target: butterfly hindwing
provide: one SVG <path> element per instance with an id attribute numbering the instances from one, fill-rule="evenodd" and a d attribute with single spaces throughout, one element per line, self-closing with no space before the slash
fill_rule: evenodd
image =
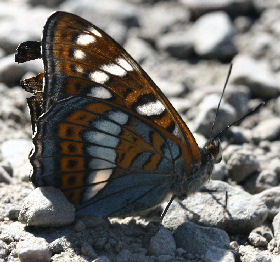
<path id="1" fill-rule="evenodd" d="M 35 145 L 42 150 L 34 153 L 31 160 L 40 164 L 35 167 L 33 181 L 37 186 L 52 185 L 62 189 L 70 201 L 76 205 L 79 213 L 83 215 L 88 214 L 99 216 L 119 216 L 143 210 L 162 202 L 170 190 L 176 169 L 182 168 L 181 155 L 183 149 L 179 148 L 177 143 L 167 137 L 164 131 L 149 125 L 145 120 L 141 120 L 136 114 L 132 115 L 127 111 L 110 103 L 97 99 L 89 99 L 78 97 L 73 97 L 59 102 L 40 118 L 37 133 L 34 139 Z M 40 135 L 44 131 L 44 139 L 40 141 Z"/>

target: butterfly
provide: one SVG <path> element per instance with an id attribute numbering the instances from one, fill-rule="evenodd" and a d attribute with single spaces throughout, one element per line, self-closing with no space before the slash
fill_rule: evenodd
<path id="1" fill-rule="evenodd" d="M 31 181 L 36 187 L 53 186 L 61 189 L 69 201 L 75 205 L 78 215 L 90 215 L 100 217 L 113 217 L 134 215 L 158 205 L 171 195 L 183 198 L 196 191 L 210 178 L 214 163 L 219 162 L 222 156 L 219 139 L 210 139 L 203 148 L 199 148 L 191 132 L 169 101 L 147 74 L 120 45 L 98 27 L 76 15 L 59 11 L 49 17 L 44 27 L 42 42 L 28 41 L 23 43 L 17 48 L 16 62 L 24 62 L 42 57 L 44 65 L 44 72 L 35 77 L 23 80 L 22 85 L 25 90 L 34 94 L 28 101 L 32 119 L 34 149 L 29 158 L 33 167 Z"/>

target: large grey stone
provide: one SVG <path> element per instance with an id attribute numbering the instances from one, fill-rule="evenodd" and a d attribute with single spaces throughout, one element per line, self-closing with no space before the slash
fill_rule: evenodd
<path id="1" fill-rule="evenodd" d="M 234 58 L 233 62 L 234 66 L 230 80 L 231 83 L 248 86 L 250 89 L 252 95 L 257 96 L 261 98 L 271 98 L 277 96 L 280 92 L 279 85 L 274 76 L 270 68 L 269 67 L 268 63 L 264 62 L 260 62 L 246 55 L 239 55 Z"/>
<path id="2" fill-rule="evenodd" d="M 29 238 L 19 242 L 17 246 L 17 248 L 18 256 L 21 262 L 49 262 L 51 259 L 51 253 L 48 247 L 48 244 L 46 240 L 42 238 L 37 238 L 33 237 L 35 238 Z"/>
<path id="3" fill-rule="evenodd" d="M 194 40 L 194 49 L 197 54 L 204 57 L 222 59 L 227 59 L 232 57 L 237 51 L 233 41 L 234 29 L 229 17 L 226 13 L 221 12 L 217 12 L 204 15 L 195 22 L 192 29 Z"/>
<path id="4" fill-rule="evenodd" d="M 19 216 L 19 220 L 29 226 L 37 226 L 48 227 L 53 226 L 53 227 L 66 225 L 70 224 L 74 221 L 75 217 L 75 209 L 73 205 L 68 202 L 66 198 L 60 190 L 52 187 L 39 187 L 32 191 L 30 195 L 25 199 L 21 210 Z"/>
<path id="5" fill-rule="evenodd" d="M 243 181 L 253 173 L 259 170 L 260 166 L 258 161 L 256 157 L 253 153 L 253 152 L 248 149 L 246 149 L 242 147 L 236 148 L 228 158 L 226 157 L 227 153 L 226 151 L 230 151 L 235 146 L 229 146 L 225 151 L 224 156 L 225 154 L 225 159 L 227 166 L 229 177 L 238 183 Z"/>
<path id="6" fill-rule="evenodd" d="M 162 223 L 166 228 L 175 229 L 186 221 L 190 221 L 198 223 L 205 226 L 212 226 L 222 228 L 228 232 L 241 233 L 245 233 L 262 224 L 268 216 L 268 208 L 260 198 L 252 195 L 240 189 L 231 186 L 224 182 L 218 181 L 211 181 L 206 184 L 204 191 L 206 192 L 198 192 L 188 197 L 184 200 L 179 202 L 173 201 L 173 202 L 164 218 Z"/>
<path id="7" fill-rule="evenodd" d="M 160 229 L 156 234 L 156 235 L 151 238 L 149 248 L 151 254 L 157 256 L 163 255 L 167 255 L 174 256 L 176 248 L 176 244 L 171 232 L 168 230 L 164 228 L 160 228 Z"/>
<path id="8" fill-rule="evenodd" d="M 225 250 L 228 248 L 230 241 L 229 237 L 226 232 L 222 230 L 217 228 L 205 227 L 197 225 L 191 222 L 186 222 L 176 229 L 174 236 L 177 246 L 185 249 L 188 253 L 199 254 L 202 258 L 214 248 L 217 248 Z"/>
<path id="9" fill-rule="evenodd" d="M 261 121 L 258 124 L 253 130 L 253 138 L 259 141 L 264 140 L 269 140 L 271 141 L 279 139 L 280 135 L 280 118 L 278 117 L 273 117 L 269 119 L 265 119 Z"/>

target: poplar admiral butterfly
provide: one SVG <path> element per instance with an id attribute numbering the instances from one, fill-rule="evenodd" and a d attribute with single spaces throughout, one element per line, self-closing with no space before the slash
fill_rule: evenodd
<path id="1" fill-rule="evenodd" d="M 76 15 L 64 12 L 57 12 L 50 16 L 44 28 L 41 42 L 30 41 L 20 44 L 15 60 L 20 63 L 39 58 L 43 58 L 44 72 L 35 77 L 21 81 L 23 88 L 35 95 L 27 99 L 32 119 L 34 149 L 29 159 L 34 169 L 30 179 L 36 187 L 53 186 L 61 189 L 69 201 L 76 206 L 78 215 L 91 215 L 99 217 L 126 216 L 135 214 L 158 205 L 170 195 L 182 198 L 198 190 L 210 177 L 214 163 L 221 160 L 219 139 L 210 139 L 203 148 L 199 148 L 190 130 L 165 96 L 145 72 L 124 49 L 102 30 Z"/>

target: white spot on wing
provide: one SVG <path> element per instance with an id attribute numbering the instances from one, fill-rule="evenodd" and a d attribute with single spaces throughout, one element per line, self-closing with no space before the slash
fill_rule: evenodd
<path id="1" fill-rule="evenodd" d="M 123 68 L 127 71 L 133 71 L 133 67 L 123 58 L 118 58 L 116 59 L 116 63 L 117 63 Z"/>
<path id="2" fill-rule="evenodd" d="M 155 100 L 157 101 L 149 102 L 140 106 L 137 106 L 136 110 L 139 114 L 147 116 L 158 115 L 162 113 L 165 109 L 164 105 L 158 100 Z"/>
<path id="3" fill-rule="evenodd" d="M 95 37 L 89 34 L 83 34 L 79 35 L 76 42 L 78 45 L 82 45 L 85 46 L 94 42 L 95 42 L 96 38 L 95 40 Z"/>
<path id="4" fill-rule="evenodd" d="M 85 130 L 84 135 L 85 140 L 91 143 L 103 146 L 115 147 L 118 145 L 119 141 L 120 140 L 116 137 L 96 131 L 86 131 Z"/>
<path id="5" fill-rule="evenodd" d="M 112 96 L 111 92 L 108 89 L 101 86 L 96 86 L 98 87 L 93 87 L 91 88 L 89 93 L 86 95 L 91 96 L 97 98 L 106 99 L 110 99 Z"/>
<path id="6" fill-rule="evenodd" d="M 85 54 L 84 52 L 78 49 L 77 49 L 75 50 L 74 51 L 73 56 L 75 57 L 73 58 L 80 59 L 84 59 L 86 55 Z"/>
<path id="7" fill-rule="evenodd" d="M 110 111 L 108 115 L 108 118 L 122 125 L 126 124 L 128 120 L 128 115 L 120 111 Z"/>
<path id="8" fill-rule="evenodd" d="M 121 130 L 121 128 L 120 126 L 116 124 L 111 121 L 105 120 L 97 120 L 92 123 L 92 126 L 102 131 L 104 131 L 116 136 L 120 134 Z"/>
<path id="9" fill-rule="evenodd" d="M 102 84 L 106 82 L 109 78 L 109 77 L 106 73 L 99 71 L 95 71 L 91 73 L 90 72 L 89 76 L 92 81 Z"/>
<path id="10" fill-rule="evenodd" d="M 110 169 L 106 169 L 108 170 L 100 170 L 91 172 L 88 176 L 87 180 L 88 184 L 96 184 L 87 188 L 84 193 L 84 201 L 85 201 L 95 196 L 99 191 L 105 187 L 108 182 L 108 180 L 110 177 L 112 173 L 112 170 Z"/>
<path id="11" fill-rule="evenodd" d="M 89 146 L 88 148 L 87 146 L 87 151 L 91 156 L 95 157 L 102 158 L 111 162 L 115 162 L 116 158 L 116 153 L 114 149 L 98 146 Z"/>
<path id="12" fill-rule="evenodd" d="M 89 27 L 89 31 L 95 35 L 95 36 L 102 37 L 101 33 L 99 32 L 95 29 L 91 27 L 90 29 Z"/>
<path id="13" fill-rule="evenodd" d="M 81 73 L 85 72 L 84 71 L 82 67 L 80 66 L 75 66 L 75 68 L 76 72 Z"/>
<path id="14" fill-rule="evenodd" d="M 103 70 L 113 75 L 119 76 L 121 77 L 125 75 L 126 75 L 127 72 L 123 68 L 116 64 L 107 64 L 109 65 L 104 65 L 100 68 Z"/>

